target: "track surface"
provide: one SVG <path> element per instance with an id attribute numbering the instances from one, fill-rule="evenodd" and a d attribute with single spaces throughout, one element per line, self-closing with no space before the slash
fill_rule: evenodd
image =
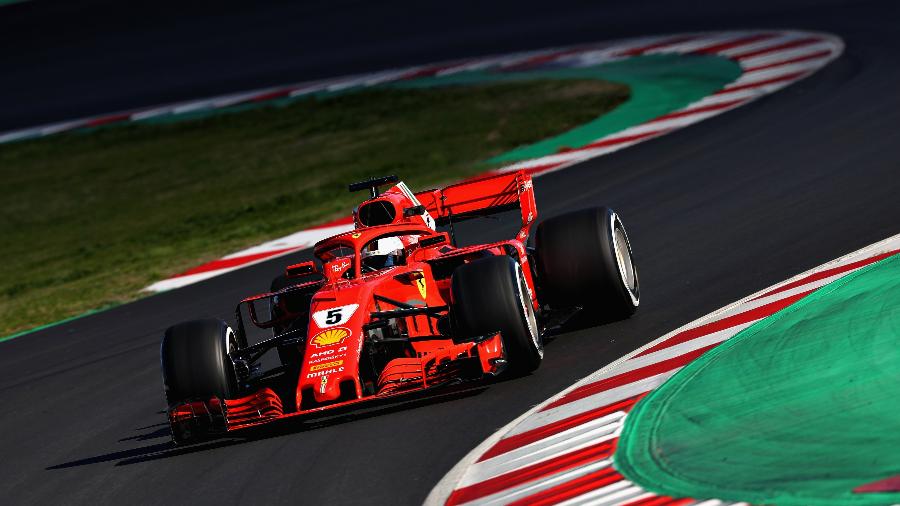
<path id="1" fill-rule="evenodd" d="M 302 255 L 280 259 L 0 344 L 0 399 L 6 410 L 0 422 L 0 496 L 5 504 L 113 502 L 172 503 L 419 503 L 452 465 L 489 434 L 531 406 L 633 348 L 744 295 L 900 231 L 898 95 L 900 37 L 893 26 L 900 9 L 895 2 L 771 2 L 677 8 L 664 1 L 628 9 L 621 3 L 576 5 L 463 7 L 445 12 L 419 5 L 380 7 L 358 1 L 311 6 L 245 4 L 240 8 L 217 4 L 217 11 L 184 14 L 207 22 L 171 24 L 179 9 L 155 2 L 127 28 L 111 19 L 126 16 L 101 2 L 88 3 L 88 9 L 59 18 L 68 7 L 41 0 L 3 8 L 0 35 L 6 49 L 0 57 L 6 72 L 0 88 L 3 124 L 8 127 L 277 82 L 455 57 L 658 32 L 738 28 L 799 28 L 834 32 L 847 42 L 846 54 L 811 78 L 753 104 L 645 144 L 538 179 L 536 186 L 541 217 L 600 203 L 612 205 L 624 216 L 635 250 L 645 295 L 640 312 L 630 321 L 568 333 L 549 344 L 544 365 L 536 374 L 437 402 L 379 413 L 309 430 L 295 424 L 258 434 L 258 439 L 172 450 L 167 440 L 157 351 L 162 330 L 173 321 L 206 316 L 229 317 L 234 302 L 250 291 L 263 290 L 284 264 Z M 497 226 L 485 221 L 473 238 L 494 238 Z M 55 90 L 67 95 L 36 101 Z"/>

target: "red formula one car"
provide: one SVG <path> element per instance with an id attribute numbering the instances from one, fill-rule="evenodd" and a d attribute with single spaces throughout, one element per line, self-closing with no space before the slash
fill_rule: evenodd
<path id="1" fill-rule="evenodd" d="M 523 374 L 537 369 L 543 357 L 543 333 L 579 310 L 604 321 L 630 317 L 639 305 L 639 284 L 625 228 L 616 213 L 605 207 L 580 210 L 543 221 L 537 228 L 534 248 L 525 245 L 537 214 L 532 179 L 522 171 L 474 180 L 414 194 L 394 176 L 349 185 L 351 191 L 368 190 L 372 196 L 354 210 L 355 229 L 318 242 L 314 249 L 315 260 L 292 265 L 272 284 L 272 292 L 246 298 L 237 305 L 235 330 L 222 320 L 196 320 L 168 328 L 162 341 L 161 359 L 169 419 L 174 440 L 179 444 L 292 416 L 320 416 L 368 402 L 392 400 L 417 392 L 504 373 Z M 522 226 L 514 239 L 463 247 L 456 246 L 454 226 L 463 220 L 519 208 Z M 270 353 L 279 356 L 273 367 L 264 367 L 263 357 Z M 251 344 L 250 330 L 267 336 Z"/>

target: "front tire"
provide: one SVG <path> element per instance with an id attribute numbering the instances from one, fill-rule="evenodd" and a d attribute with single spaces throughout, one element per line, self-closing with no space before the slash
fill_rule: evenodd
<path id="1" fill-rule="evenodd" d="M 581 306 L 590 309 L 589 313 L 598 320 L 607 319 L 619 320 L 627 318 L 634 314 L 640 302 L 640 286 L 630 244 L 624 225 L 616 212 L 606 206 L 576 211 L 545 220 L 538 225 L 535 240 L 537 266 L 542 301 L 557 307 Z"/>
<path id="2" fill-rule="evenodd" d="M 181 323 L 167 329 L 161 345 L 161 362 L 166 398 L 170 409 L 179 404 L 197 401 L 207 402 L 214 397 L 222 401 L 234 397 L 238 391 L 233 362 L 228 354 L 239 346 L 233 330 L 222 320 L 206 319 Z M 172 427 L 173 438 L 177 444 L 181 444 L 204 438 L 207 427 L 195 427 L 189 424 Z"/>
<path id="3" fill-rule="evenodd" d="M 529 373 L 537 369 L 543 359 L 543 344 L 532 304 L 528 285 L 519 263 L 507 256 L 493 256 L 476 260 L 458 267 L 451 278 L 452 305 L 451 311 L 456 329 L 467 337 L 484 336 L 500 331 L 508 358 L 508 371 L 519 374 Z"/>

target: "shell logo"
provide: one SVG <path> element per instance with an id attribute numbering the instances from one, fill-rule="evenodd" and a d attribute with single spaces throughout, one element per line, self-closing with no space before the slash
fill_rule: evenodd
<path id="1" fill-rule="evenodd" d="M 341 327 L 334 328 L 325 330 L 315 335 L 309 342 L 317 347 L 324 347 L 338 344 L 348 337 L 351 333 L 348 329 Z"/>

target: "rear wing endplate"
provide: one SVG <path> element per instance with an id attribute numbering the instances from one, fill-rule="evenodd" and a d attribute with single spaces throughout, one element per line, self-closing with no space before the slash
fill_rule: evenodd
<path id="1" fill-rule="evenodd" d="M 517 236 L 522 241 L 527 239 L 531 225 L 537 217 L 537 212 L 532 179 L 525 171 L 515 171 L 462 182 L 439 189 L 423 191 L 414 194 L 439 225 L 451 225 L 455 222 L 519 208 L 521 212 L 522 226 Z"/>

